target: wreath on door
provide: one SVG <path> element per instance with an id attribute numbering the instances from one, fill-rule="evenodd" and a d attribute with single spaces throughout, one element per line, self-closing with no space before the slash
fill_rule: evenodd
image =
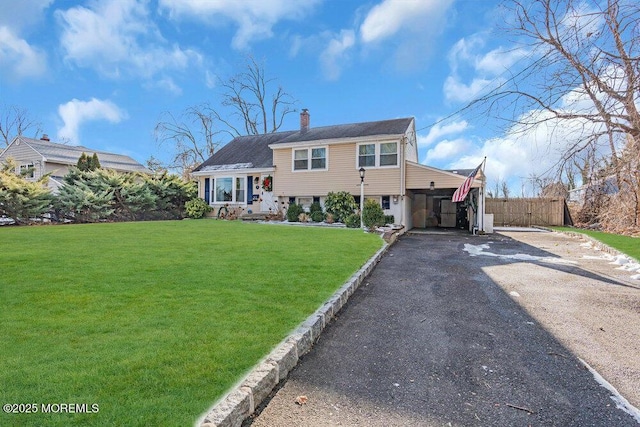
<path id="1" fill-rule="evenodd" d="M 265 177 L 262 182 L 262 189 L 268 192 L 270 192 L 272 191 L 273 183 L 273 179 L 271 175 Z"/>

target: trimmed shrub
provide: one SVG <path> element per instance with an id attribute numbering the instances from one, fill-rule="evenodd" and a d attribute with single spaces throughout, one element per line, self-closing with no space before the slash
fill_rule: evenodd
<path id="1" fill-rule="evenodd" d="M 359 228 L 360 226 L 360 217 L 357 213 L 353 213 L 346 217 L 344 221 L 345 225 L 349 228 Z"/>
<path id="2" fill-rule="evenodd" d="M 315 211 L 311 212 L 310 216 L 312 221 L 316 222 L 320 222 L 324 221 L 325 217 L 325 215 L 321 210 L 319 211 Z"/>
<path id="3" fill-rule="evenodd" d="M 385 224 L 395 224 L 395 219 L 394 215 L 385 215 L 385 220 L 384 218 Z"/>
<path id="4" fill-rule="evenodd" d="M 207 213 L 211 212 L 213 208 L 206 203 L 206 201 L 200 198 L 195 198 L 185 203 L 185 210 L 188 217 L 194 219 L 199 219 L 204 217 Z"/>
<path id="5" fill-rule="evenodd" d="M 313 214 L 315 212 L 323 212 L 322 206 L 321 206 L 319 202 L 314 202 L 310 205 L 309 212 L 311 214 Z"/>
<path id="6" fill-rule="evenodd" d="M 347 217 L 355 212 L 357 208 L 354 198 L 349 192 L 343 191 L 339 192 L 330 192 L 325 200 L 325 208 L 327 213 L 333 214 L 335 222 L 344 222 Z"/>
<path id="7" fill-rule="evenodd" d="M 297 204 L 293 203 L 292 202 L 287 210 L 287 214 L 286 214 L 288 222 L 297 222 L 301 213 L 305 213 L 303 207 Z"/>
<path id="8" fill-rule="evenodd" d="M 372 228 L 382 226 L 385 224 L 385 217 L 384 212 L 381 207 L 379 203 L 371 199 L 365 200 L 363 211 L 363 224 L 368 228 Z"/>

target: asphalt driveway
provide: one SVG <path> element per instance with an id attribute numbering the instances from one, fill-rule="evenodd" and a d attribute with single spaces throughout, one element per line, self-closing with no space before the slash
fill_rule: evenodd
<path id="1" fill-rule="evenodd" d="M 537 236 L 515 235 L 472 236 L 465 234 L 416 235 L 402 237 L 385 256 L 285 382 L 259 414 L 244 424 L 256 426 L 550 426 L 639 426 L 640 414 L 632 405 L 640 403 L 640 285 L 612 267 L 604 258 L 578 241 L 555 233 L 541 233 Z M 583 364 L 582 359 L 622 392 L 621 396 L 602 385 L 606 382 Z M 306 396 L 306 404 L 295 403 L 299 396 Z"/>

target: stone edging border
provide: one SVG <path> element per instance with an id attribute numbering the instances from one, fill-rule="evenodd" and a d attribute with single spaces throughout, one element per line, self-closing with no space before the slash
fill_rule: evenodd
<path id="1" fill-rule="evenodd" d="M 354 292 L 371 272 L 391 245 L 386 242 L 383 247 L 365 264 L 315 312 L 302 323 L 242 380 L 227 395 L 222 398 L 202 417 L 197 420 L 195 425 L 201 427 L 239 427 L 269 395 L 274 388 L 282 381 L 297 364 L 301 356 L 309 352 L 321 333 L 331 320 L 340 310 Z"/>

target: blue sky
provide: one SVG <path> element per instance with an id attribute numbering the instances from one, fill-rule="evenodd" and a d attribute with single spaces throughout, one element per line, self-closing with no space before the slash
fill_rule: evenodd
<path id="1" fill-rule="evenodd" d="M 514 45 L 501 28 L 508 19 L 495 0 L 307 0 L 302 2 L 287 0 L 102 0 L 98 1 L 0 0 L 0 106 L 15 105 L 26 109 L 52 139 L 127 154 L 144 163 L 151 156 L 167 161 L 166 147 L 157 145 L 153 131 L 163 112 L 178 114 L 191 105 L 219 101 L 221 89 L 218 83 L 241 71 L 249 54 L 264 65 L 267 77 L 276 78 L 280 85 L 297 100 L 297 109 L 310 109 L 311 127 L 414 116 L 418 133 L 420 162 L 442 168 L 474 168 L 487 156 L 488 187 L 501 179 L 509 182 L 513 195 L 529 194 L 527 178 L 548 168 L 557 156 L 542 148 L 536 136 L 518 137 L 479 114 L 454 114 L 477 94 L 502 82 L 509 70 L 525 66 L 529 54 L 522 46 Z M 290 114 L 281 130 L 296 129 L 299 124 L 298 114 Z"/>

